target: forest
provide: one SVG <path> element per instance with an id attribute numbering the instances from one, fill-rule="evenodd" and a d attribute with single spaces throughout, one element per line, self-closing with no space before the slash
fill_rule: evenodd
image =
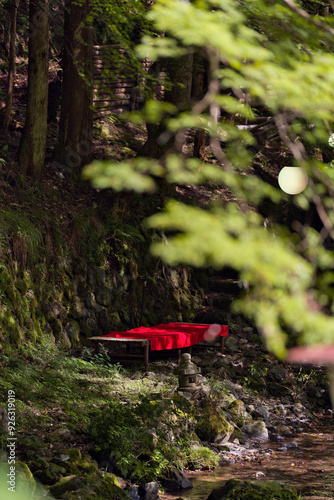
<path id="1" fill-rule="evenodd" d="M 334 498 L 332 443 L 334 399 L 334 118 L 334 1 L 327 0 L 0 0 L 0 484 L 1 498 L 38 499 L 42 498 L 79 499 L 185 500 Z M 152 353 L 147 370 L 138 363 L 118 363 L 103 345 L 94 351 L 90 337 L 172 322 L 228 326 L 229 334 L 221 353 L 217 337 L 193 347 L 192 360 L 198 368 L 198 387 L 192 394 L 180 392 L 176 353 Z M 209 481 L 205 493 L 197 486 Z"/>

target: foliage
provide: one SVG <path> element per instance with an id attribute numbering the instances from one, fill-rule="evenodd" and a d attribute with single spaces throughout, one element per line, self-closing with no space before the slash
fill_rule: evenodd
<path id="1" fill-rule="evenodd" d="M 188 467 L 195 470 L 202 469 L 213 469 L 217 467 L 219 462 L 219 457 L 211 449 L 204 446 L 202 446 L 191 450 L 188 459 Z"/>
<path id="2" fill-rule="evenodd" d="M 99 44 L 117 44 L 130 47 L 134 43 L 138 43 L 142 33 L 151 31 L 151 24 L 146 17 L 147 9 L 145 0 L 127 0 L 124 2 L 111 2 L 108 0 L 94 0 L 92 3 L 93 8 L 92 15 L 94 19 L 95 42 Z"/>
<path id="3" fill-rule="evenodd" d="M 139 158 L 123 164 L 112 163 L 93 165 L 85 170 L 86 177 L 91 177 L 96 186 L 143 190 L 157 189 L 159 177 L 178 184 L 205 184 L 210 181 L 229 189 L 235 202 L 222 203 L 205 210 L 170 201 L 165 210 L 149 219 L 148 227 L 166 230 L 171 237 L 153 245 L 151 252 L 173 266 L 182 261 L 193 266 L 211 266 L 217 269 L 230 265 L 239 271 L 241 279 L 249 283 L 249 292 L 236 305 L 243 313 L 254 319 L 262 334 L 268 347 L 280 357 L 285 356 L 287 338 L 306 344 L 334 342 L 334 322 L 331 316 L 334 307 L 333 280 L 333 255 L 324 242 L 333 239 L 334 208 L 333 204 L 334 180 L 332 168 L 320 160 L 315 148 L 327 141 L 333 127 L 334 94 L 333 18 L 315 16 L 290 0 L 214 0 L 187 2 L 172 0 L 158 0 L 149 12 L 149 18 L 164 37 L 145 37 L 137 50 L 140 55 L 156 60 L 168 53 L 169 57 L 199 51 L 204 53 L 210 67 L 210 79 L 206 94 L 186 113 L 171 107 L 166 114 L 166 103 L 162 103 L 161 112 L 166 128 L 159 140 L 180 142 L 184 128 L 204 129 L 209 136 L 213 158 L 210 164 L 178 154 L 173 146 L 156 162 Z M 258 117 L 266 117 L 270 120 L 281 143 L 289 151 L 288 162 L 307 170 L 310 182 L 303 193 L 294 197 L 288 197 L 278 190 L 274 175 L 268 184 L 255 174 L 249 149 L 254 143 L 254 138 L 237 124 L 255 124 Z M 302 223 L 306 217 L 297 214 L 315 212 L 319 221 L 316 229 Z M 284 204 L 291 213 L 285 221 L 279 214 Z M 159 103 L 148 103 L 144 111 L 144 116 L 153 108 L 157 111 Z M 264 202 L 275 209 L 263 214 Z M 262 215 L 256 209 L 261 203 Z M 218 110 L 222 113 L 217 121 Z"/>
<path id="4" fill-rule="evenodd" d="M 177 397 L 166 399 L 147 397 L 143 396 L 135 405 L 121 404 L 117 401 L 110 403 L 107 409 L 97 411 L 92 413 L 89 434 L 93 440 L 100 455 L 109 457 L 116 466 L 122 476 L 130 478 L 135 481 L 151 481 L 166 474 L 167 470 L 176 467 L 180 470 L 187 462 L 187 455 L 189 455 L 189 436 L 188 429 L 192 419 L 189 405 L 183 398 Z"/>
<path id="5" fill-rule="evenodd" d="M 12 210 L 13 209 L 0 209 L 0 247 L 4 245 L 8 248 L 8 245 L 11 240 L 13 249 L 15 255 L 15 238 L 21 240 L 21 252 L 27 252 L 28 250 L 33 259 L 35 258 L 38 250 L 42 243 L 42 235 L 38 226 L 38 223 L 31 217 L 27 214 Z"/>
<path id="6" fill-rule="evenodd" d="M 111 378 L 113 372 L 115 377 L 118 377 L 124 371 L 120 363 L 113 363 L 110 359 L 107 348 L 103 344 L 99 344 L 99 352 L 93 355 L 90 350 L 86 348 L 84 348 L 83 356 L 88 362 L 99 366 L 104 367 L 108 370 L 108 374 Z"/>

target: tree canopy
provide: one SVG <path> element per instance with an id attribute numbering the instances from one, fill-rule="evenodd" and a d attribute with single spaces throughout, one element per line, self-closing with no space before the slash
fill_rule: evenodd
<path id="1" fill-rule="evenodd" d="M 108 162 L 94 162 L 85 169 L 84 174 L 96 187 L 150 191 L 158 189 L 159 177 L 171 183 L 192 185 L 209 183 L 224 186 L 232 193 L 229 201 L 219 200 L 206 209 L 170 200 L 165 208 L 147 221 L 149 227 L 161 230 L 163 237 L 151 247 L 153 253 L 172 265 L 182 262 L 195 266 L 210 266 L 219 269 L 229 265 L 239 271 L 241 279 L 248 283 L 249 290 L 236 305 L 242 312 L 254 319 L 269 349 L 284 358 L 287 343 L 334 343 L 333 303 L 334 265 L 332 248 L 334 213 L 333 209 L 334 171 L 330 161 L 323 161 L 322 150 L 326 148 L 333 129 L 334 89 L 333 18 L 326 15 L 334 8 L 331 1 L 323 12 L 324 3 L 295 2 L 291 0 L 200 0 L 189 3 L 177 0 L 158 0 L 147 14 L 161 36 L 144 36 L 137 50 L 139 55 L 155 61 L 165 58 L 178 58 L 190 53 L 201 53 L 209 65 L 209 77 L 206 92 L 186 110 L 164 102 L 148 101 L 141 114 L 135 114 L 132 119 L 159 122 L 164 118 L 165 128 L 158 140 L 168 145 L 165 154 L 156 160 L 139 157 L 122 163 Z M 286 151 L 287 165 L 302 168 L 308 175 L 309 181 L 305 191 L 295 196 L 288 196 L 278 188 L 277 175 L 265 179 L 253 168 L 261 160 L 252 154 L 257 138 L 253 129 L 261 121 L 269 125 L 266 140 L 277 141 Z M 205 161 L 178 152 L 174 144 L 189 130 L 205 130 L 209 138 L 211 157 Z M 304 223 L 312 209 L 317 214 L 318 225 Z"/>

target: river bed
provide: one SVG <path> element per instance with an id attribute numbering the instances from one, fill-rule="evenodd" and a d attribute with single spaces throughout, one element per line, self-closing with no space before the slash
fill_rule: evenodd
<path id="1" fill-rule="evenodd" d="M 233 463 L 221 466 L 212 472 L 195 472 L 187 471 L 187 477 L 193 482 L 193 488 L 168 492 L 160 495 L 161 500 L 173 500 L 180 498 L 187 500 L 206 500 L 212 490 L 221 487 L 226 480 L 233 478 L 267 480 L 280 480 L 294 486 L 303 496 L 303 500 L 315 500 L 334 499 L 334 420 L 330 415 L 326 420 L 322 420 L 321 425 L 316 424 L 305 432 L 301 432 L 295 436 L 276 443 L 271 442 L 259 444 L 245 451 L 243 455 Z"/>

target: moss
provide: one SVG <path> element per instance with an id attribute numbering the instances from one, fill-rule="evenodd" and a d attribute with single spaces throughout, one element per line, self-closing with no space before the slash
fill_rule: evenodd
<path id="1" fill-rule="evenodd" d="M 206 441 L 216 442 L 228 439 L 233 431 L 233 426 L 231 426 L 222 413 L 220 409 L 215 407 L 211 404 L 206 404 L 203 412 L 197 423 L 195 431 L 201 440 Z"/>
<path id="2" fill-rule="evenodd" d="M 244 404 L 241 400 L 235 400 L 230 403 L 229 407 L 229 411 L 231 414 L 233 421 L 237 426 L 241 427 L 244 425 L 247 414 Z"/>
<path id="3" fill-rule="evenodd" d="M 76 490 L 84 486 L 81 479 L 75 475 L 70 475 L 72 476 L 67 476 L 62 478 L 55 484 L 50 487 L 50 493 L 56 498 L 61 498 L 63 494 L 67 492 L 67 491 Z"/>
<path id="4" fill-rule="evenodd" d="M 66 454 L 70 456 L 71 460 L 73 460 L 77 461 L 82 459 L 82 457 L 80 449 L 76 448 L 72 448 L 65 451 Z"/>
<path id="5" fill-rule="evenodd" d="M 212 450 L 204 446 L 202 447 L 192 449 L 188 457 L 187 467 L 194 470 L 199 469 L 203 470 L 204 469 L 212 469 L 217 467 L 219 462 L 219 458 L 217 454 L 215 454 Z"/>
<path id="6" fill-rule="evenodd" d="M 66 470 L 62 467 L 55 464 L 51 463 L 50 464 L 46 463 L 46 468 L 37 470 L 34 474 L 43 484 L 48 485 L 53 485 L 59 481 L 60 481 L 61 477 L 66 475 Z"/>
<path id="7" fill-rule="evenodd" d="M 230 500 L 234 499 L 243 500 L 298 500 L 298 496 L 296 490 L 292 487 L 281 482 L 275 481 L 244 481 L 237 479 L 234 479 L 227 481 L 223 487 L 212 491 L 207 500 Z"/>
<path id="8" fill-rule="evenodd" d="M 32 474 L 29 468 L 25 463 L 18 461 L 15 465 L 16 470 L 17 492 L 24 492 L 27 499 L 28 498 L 32 497 L 35 491 L 36 487 L 36 483 Z"/>
<path id="9" fill-rule="evenodd" d="M 73 449 L 69 449 L 64 452 L 70 456 L 71 460 L 63 465 L 68 475 L 79 474 L 94 472 L 98 470 L 98 466 L 97 462 L 91 460 L 90 454 L 85 453 L 83 457 L 79 448 L 74 448 Z"/>
<path id="10" fill-rule="evenodd" d="M 103 474 L 99 472 L 92 473 L 94 474 L 78 475 L 73 475 L 62 478 L 54 485 L 50 487 L 50 492 L 55 498 L 72 499 L 90 500 L 92 498 L 99 500 L 111 499 L 118 500 L 130 500 L 127 495 L 118 485 L 117 477 L 113 474 Z"/>

